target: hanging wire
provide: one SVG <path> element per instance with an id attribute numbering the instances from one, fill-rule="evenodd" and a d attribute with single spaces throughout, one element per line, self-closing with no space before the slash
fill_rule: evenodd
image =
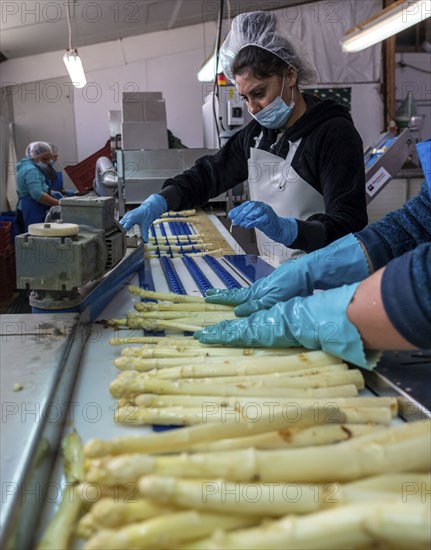
<path id="1" fill-rule="evenodd" d="M 232 11 L 230 0 L 227 0 L 227 6 L 228 10 L 227 11 L 228 29 L 232 28 L 231 27 Z"/>
<path id="2" fill-rule="evenodd" d="M 219 105 L 219 88 L 217 75 L 219 58 L 219 51 L 221 42 L 222 24 L 223 20 L 224 0 L 220 0 L 220 8 L 219 12 L 217 34 L 215 62 L 215 72 L 216 72 L 213 89 L 213 102 L 212 100 L 213 114 L 216 128 L 218 143 L 219 147 L 221 147 L 220 129 L 225 130 L 220 116 L 219 120 L 217 116 L 215 101 L 216 103 L 216 99 Z"/>
<path id="3" fill-rule="evenodd" d="M 67 20 L 68 25 L 69 41 L 69 51 L 73 50 L 72 49 L 72 31 L 70 17 L 69 4 L 72 3 L 73 5 L 74 1 L 74 0 L 71 1 L 73 2 L 68 1 L 66 2 Z"/>

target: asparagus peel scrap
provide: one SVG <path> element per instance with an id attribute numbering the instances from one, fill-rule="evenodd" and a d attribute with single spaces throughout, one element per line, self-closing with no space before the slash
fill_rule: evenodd
<path id="1" fill-rule="evenodd" d="M 37 550 L 67 550 L 72 533 L 74 525 L 79 515 L 81 508 L 81 501 L 79 497 L 78 482 L 84 481 L 84 458 L 81 441 L 76 431 L 74 430 L 63 439 L 62 447 L 64 462 L 64 470 L 67 486 L 63 492 L 62 500 L 56 513 L 44 533 L 37 547 Z"/>

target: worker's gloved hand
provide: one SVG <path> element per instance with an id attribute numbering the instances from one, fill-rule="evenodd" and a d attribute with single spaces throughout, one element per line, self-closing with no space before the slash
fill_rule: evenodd
<path id="1" fill-rule="evenodd" d="M 72 189 L 64 189 L 63 192 L 64 195 L 68 197 L 75 196 L 77 193 L 77 191 Z"/>
<path id="2" fill-rule="evenodd" d="M 124 217 L 120 221 L 126 231 L 130 230 L 135 224 L 139 224 L 143 241 L 148 243 L 148 233 L 149 227 L 153 221 L 159 218 L 167 210 L 168 206 L 164 197 L 158 194 L 152 194 L 138 207 L 126 213 Z"/>
<path id="3" fill-rule="evenodd" d="M 64 196 L 61 192 L 57 191 L 51 191 L 51 193 L 50 193 L 52 197 L 58 200 L 60 200 L 65 197 Z"/>
<path id="4" fill-rule="evenodd" d="M 325 290 L 365 279 L 369 274 L 368 263 L 363 250 L 359 242 L 353 234 L 349 234 L 326 247 L 296 259 L 287 261 L 281 265 L 268 276 L 257 281 L 249 287 L 235 290 L 209 289 L 206 293 L 206 302 L 227 305 L 235 305 L 235 315 L 240 316 L 245 316 L 262 309 L 268 309 L 278 302 L 288 300 L 296 296 L 304 296 L 312 294 L 315 289 Z"/>
<path id="5" fill-rule="evenodd" d="M 320 349 L 362 367 L 371 368 L 375 366 L 375 354 L 366 357 L 360 335 L 356 328 L 347 318 L 347 308 L 359 284 L 355 283 L 305 297 L 297 297 L 285 302 L 278 303 L 268 310 L 257 312 L 244 319 L 221 322 L 194 333 L 194 337 L 204 344 L 216 344 L 245 347 L 266 347 L 283 348 L 302 346 L 308 349 Z"/>
<path id="6" fill-rule="evenodd" d="M 238 225 L 244 228 L 257 228 L 271 239 L 286 246 L 288 246 L 297 239 L 298 232 L 298 227 L 296 219 L 292 217 L 283 218 L 278 216 L 268 204 L 257 201 L 247 201 L 229 212 L 229 217 L 234 225 Z"/>

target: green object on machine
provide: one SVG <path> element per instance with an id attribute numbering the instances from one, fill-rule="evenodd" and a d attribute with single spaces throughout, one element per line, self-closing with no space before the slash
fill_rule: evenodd
<path id="1" fill-rule="evenodd" d="M 417 115 L 417 108 L 415 100 L 412 92 L 409 92 L 406 98 L 403 103 L 396 112 L 395 119 L 397 123 L 399 128 L 405 128 L 409 126 L 410 121 L 412 117 Z"/>

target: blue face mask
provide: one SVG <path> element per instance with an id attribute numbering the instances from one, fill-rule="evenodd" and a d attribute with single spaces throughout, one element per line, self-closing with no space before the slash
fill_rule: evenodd
<path id="1" fill-rule="evenodd" d="M 49 166 L 53 167 L 55 163 L 55 161 L 54 160 L 50 160 L 49 162 Z"/>
<path id="2" fill-rule="evenodd" d="M 427 185 L 430 198 L 431 198 L 431 139 L 420 142 L 416 144 L 416 148 L 418 155 L 420 161 Z"/>
<path id="3" fill-rule="evenodd" d="M 35 163 L 37 167 L 39 167 L 41 169 L 46 169 L 48 165 L 45 163 L 41 161 L 39 161 Z"/>
<path id="4" fill-rule="evenodd" d="M 295 105 L 293 98 L 289 106 L 288 106 L 281 97 L 284 89 L 284 78 L 281 94 L 263 109 L 255 114 L 250 113 L 256 121 L 263 126 L 270 129 L 277 129 L 282 127 L 286 124 L 292 113 Z"/>

